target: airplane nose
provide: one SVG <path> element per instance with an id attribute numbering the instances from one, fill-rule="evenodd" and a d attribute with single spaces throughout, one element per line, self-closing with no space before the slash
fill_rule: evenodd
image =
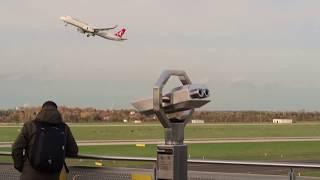
<path id="1" fill-rule="evenodd" d="M 61 16 L 60 19 L 64 21 L 66 18 L 63 16 Z"/>

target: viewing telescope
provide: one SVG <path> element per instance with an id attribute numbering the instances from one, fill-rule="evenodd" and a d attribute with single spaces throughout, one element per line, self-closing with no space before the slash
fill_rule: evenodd
<path id="1" fill-rule="evenodd" d="M 141 113 L 147 115 L 155 114 L 158 118 L 164 128 L 165 144 L 157 146 L 157 161 L 155 169 L 155 180 L 188 180 L 187 155 L 187 146 L 184 142 L 184 129 L 192 115 L 195 108 L 199 108 L 209 102 L 208 98 L 209 96 L 209 89 L 203 85 L 197 85 L 192 83 L 188 76 L 184 71 L 176 70 L 167 70 L 162 73 L 153 88 L 153 97 L 134 102 L 131 104 Z M 173 89 L 168 93 L 164 94 L 162 92 L 165 85 L 171 76 L 178 77 L 182 85 L 179 86 Z M 176 113 L 170 115 L 172 117 L 167 116 L 171 113 Z"/>
<path id="2" fill-rule="evenodd" d="M 188 85 L 184 85 L 173 89 L 168 93 L 162 96 L 162 107 L 165 113 L 169 114 L 172 113 L 184 111 L 192 109 L 198 108 L 210 102 L 211 101 L 206 99 L 209 97 L 209 89 L 203 85 L 189 84 Z M 133 106 L 141 113 L 146 115 L 150 115 L 154 113 L 153 108 L 153 98 L 149 98 L 141 100 L 132 103 Z"/>

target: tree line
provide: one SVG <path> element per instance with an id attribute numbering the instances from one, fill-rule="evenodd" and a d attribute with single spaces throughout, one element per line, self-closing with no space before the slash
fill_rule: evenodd
<path id="1" fill-rule="evenodd" d="M 320 112 L 292 111 L 287 111 L 283 112 L 277 111 L 196 111 L 193 115 L 192 119 L 198 119 L 203 120 L 206 122 L 215 122 L 219 123 L 238 122 L 272 122 L 273 119 L 291 119 L 295 122 L 310 121 L 320 121 Z M 108 109 L 104 110 L 92 108 L 74 108 L 62 106 L 58 108 L 63 117 L 64 121 L 73 123 L 82 122 L 124 122 L 125 119 L 128 122 L 132 122 L 138 120 L 144 122 L 156 122 L 157 118 L 154 116 L 145 116 L 138 113 L 131 109 L 126 109 L 112 110 Z M 0 122 L 5 123 L 21 123 L 35 119 L 36 115 L 40 111 L 41 107 L 24 107 L 22 108 L 11 109 L 5 110 L 0 110 Z"/>

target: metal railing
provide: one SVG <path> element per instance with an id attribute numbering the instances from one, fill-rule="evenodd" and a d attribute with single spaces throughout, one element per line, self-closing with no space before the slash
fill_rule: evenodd
<path id="1" fill-rule="evenodd" d="M 297 168 L 305 168 L 310 169 L 308 168 L 315 169 L 320 169 L 320 164 L 308 163 L 278 163 L 264 162 L 244 161 L 236 161 L 216 160 L 205 160 L 193 159 L 189 159 L 187 163 L 202 164 L 225 165 L 234 165 L 251 166 L 272 167 L 276 167 Z M 101 160 L 106 160 L 127 161 L 134 161 L 151 162 L 155 162 L 157 158 L 136 157 L 127 157 L 107 156 L 103 156 L 93 155 L 81 154 L 74 158 Z M 0 154 L 1 156 L 1 151 Z"/>
<path id="2" fill-rule="evenodd" d="M 246 166 L 267 167 L 276 167 L 289 168 L 289 178 L 290 180 L 294 180 L 295 179 L 295 175 L 293 169 L 293 168 L 314 169 L 320 169 L 320 164 L 308 163 L 281 163 L 265 162 L 243 161 L 236 161 L 214 160 L 206 160 L 190 159 L 189 158 L 188 163 L 193 164 L 201 164 L 222 165 Z M 97 160 L 101 160 L 122 161 L 127 161 L 146 162 L 156 162 L 156 158 L 142 157 L 131 157 L 109 156 L 90 155 L 86 154 L 79 154 L 79 155 L 75 157 L 71 157 L 71 159 L 80 159 Z M 0 156 L 11 156 L 11 152 L 4 152 L 0 151 Z"/>

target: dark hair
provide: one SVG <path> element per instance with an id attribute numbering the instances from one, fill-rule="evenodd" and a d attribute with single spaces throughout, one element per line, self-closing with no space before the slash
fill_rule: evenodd
<path id="1" fill-rule="evenodd" d="M 52 101 L 46 101 L 42 106 L 42 108 L 47 107 L 53 107 L 58 108 L 56 103 Z"/>

